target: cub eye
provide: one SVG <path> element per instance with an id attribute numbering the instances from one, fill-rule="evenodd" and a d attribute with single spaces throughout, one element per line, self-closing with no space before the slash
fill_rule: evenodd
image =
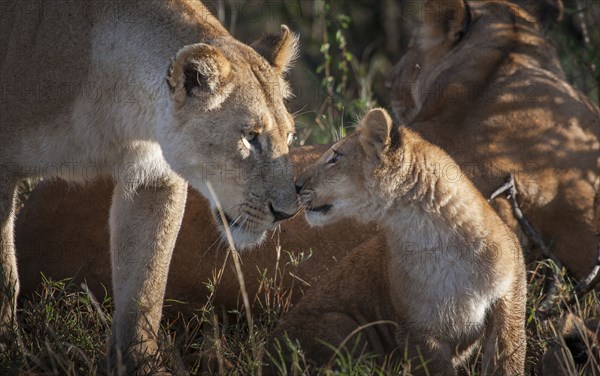
<path id="1" fill-rule="evenodd" d="M 262 149 L 262 147 L 259 141 L 259 132 L 249 131 L 248 132 L 244 132 L 242 138 L 242 142 L 246 148 L 251 149 L 255 148 L 259 153 Z"/>
<path id="2" fill-rule="evenodd" d="M 340 158 L 342 154 L 338 153 L 337 151 L 333 150 L 333 156 L 325 163 L 328 165 L 332 165 L 336 163 Z"/>

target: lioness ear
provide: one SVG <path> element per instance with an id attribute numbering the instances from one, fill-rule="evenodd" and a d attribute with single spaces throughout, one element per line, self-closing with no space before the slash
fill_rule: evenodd
<path id="1" fill-rule="evenodd" d="M 445 41 L 455 42 L 460 39 L 468 26 L 469 18 L 468 12 L 464 0 L 428 0 L 425 5 L 423 12 L 423 21 L 428 33 L 427 37 L 431 43 L 436 44 Z"/>
<path id="2" fill-rule="evenodd" d="M 379 159 L 387 143 L 390 136 L 390 131 L 393 126 L 393 122 L 389 114 L 383 109 L 377 108 L 368 112 L 362 120 L 358 129 L 360 131 L 359 140 L 367 156 L 372 159 Z"/>
<path id="3" fill-rule="evenodd" d="M 167 80 L 175 101 L 179 105 L 183 105 L 187 97 L 200 97 L 215 94 L 219 88 L 227 82 L 231 71 L 231 66 L 229 61 L 217 47 L 201 43 L 184 46 L 177 54 L 169 69 Z"/>
<path id="4" fill-rule="evenodd" d="M 267 34 L 262 37 L 251 45 L 258 53 L 262 56 L 279 72 L 286 72 L 298 55 L 299 41 L 298 36 L 290 32 L 289 28 L 282 24 L 280 34 Z"/>
<path id="5" fill-rule="evenodd" d="M 564 6 L 561 0 L 538 0 L 534 1 L 528 0 L 511 0 L 511 2 L 518 5 L 522 8 L 534 18 L 536 22 L 540 24 L 544 30 L 550 30 L 554 25 L 557 22 L 562 18 L 563 10 Z"/>

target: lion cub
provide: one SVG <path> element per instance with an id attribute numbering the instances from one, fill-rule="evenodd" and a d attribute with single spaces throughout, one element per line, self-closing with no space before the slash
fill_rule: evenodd
<path id="1" fill-rule="evenodd" d="M 297 305 L 279 321 L 271 351 L 279 351 L 285 335 L 300 343 L 309 363 L 320 366 L 330 364 L 333 353 L 330 345 L 356 356 L 364 352 L 374 353 L 393 361 L 412 359 L 412 371 L 434 374 L 454 374 L 457 366 L 470 356 L 477 344 L 483 345 L 483 374 L 523 375 L 526 343 L 525 326 L 526 281 L 524 264 L 518 240 L 449 156 L 408 129 L 394 127 L 388 114 L 383 109 L 374 109 L 365 116 L 356 132 L 335 144 L 301 175 L 296 184 L 310 224 L 320 225 L 348 217 L 378 222 L 384 231 L 385 239 L 375 239 L 353 251 L 303 297 Z"/>

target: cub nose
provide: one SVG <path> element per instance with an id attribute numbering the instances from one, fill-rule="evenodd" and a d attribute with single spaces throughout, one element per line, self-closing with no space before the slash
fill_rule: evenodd
<path id="1" fill-rule="evenodd" d="M 302 190 L 303 186 L 302 184 L 295 183 L 295 189 L 297 194 L 300 194 L 301 190 Z"/>
<path id="2" fill-rule="evenodd" d="M 272 203 L 270 203 L 269 206 L 270 211 L 274 218 L 273 222 L 283 221 L 284 220 L 292 217 L 295 213 L 289 214 L 288 214 L 284 212 L 278 211 L 273 207 Z"/>

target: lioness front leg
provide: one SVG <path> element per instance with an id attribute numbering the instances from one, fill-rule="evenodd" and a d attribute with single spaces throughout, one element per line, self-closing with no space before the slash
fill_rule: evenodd
<path id="1" fill-rule="evenodd" d="M 118 368 L 124 363 L 128 373 L 134 371 L 139 374 L 146 374 L 152 371 L 158 356 L 157 339 L 170 260 L 183 215 L 187 192 L 187 184 L 178 177 L 172 177 L 148 186 L 141 187 L 133 192 L 127 191 L 123 184 L 118 184 L 115 189 L 110 215 L 112 269 L 115 309 L 110 347 L 110 366 Z"/>
<path id="2" fill-rule="evenodd" d="M 14 240 L 14 205 L 16 193 L 16 181 L 11 179 L 9 174 L 2 169 L 0 179 L 0 290 L 0 348 L 13 340 L 13 334 L 16 334 L 16 299 L 18 294 L 19 288 Z"/>

